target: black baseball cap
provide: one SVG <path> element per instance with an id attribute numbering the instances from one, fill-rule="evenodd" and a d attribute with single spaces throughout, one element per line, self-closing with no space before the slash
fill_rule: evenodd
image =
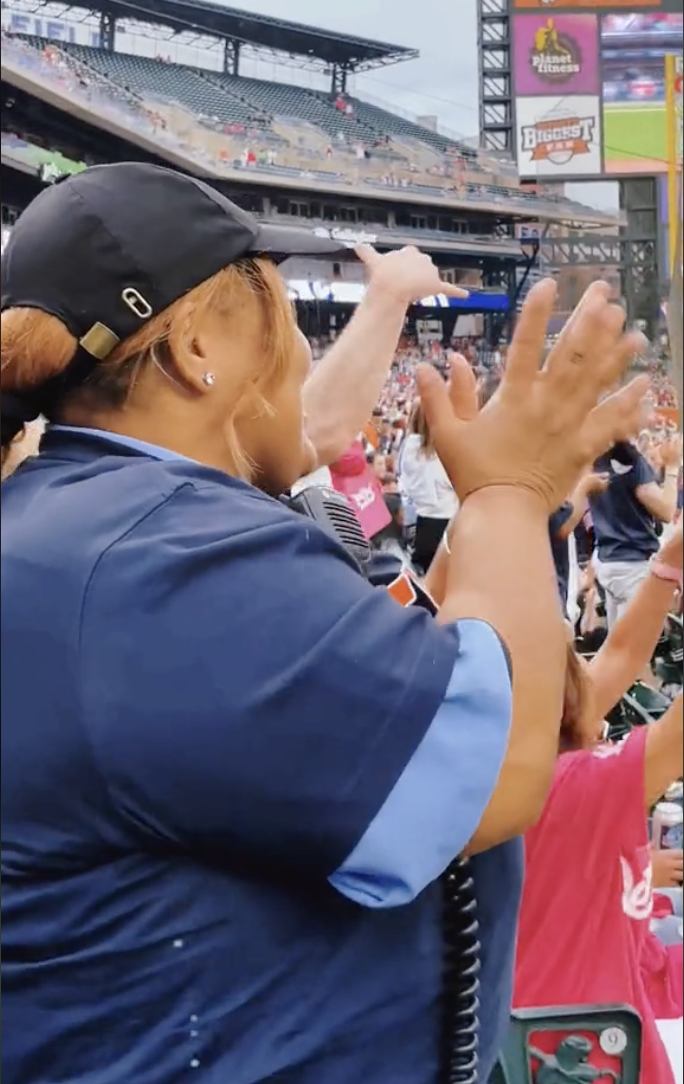
<path id="1" fill-rule="evenodd" d="M 310 230 L 262 224 L 206 182 L 168 168 L 133 162 L 92 167 L 69 177 L 40 193 L 16 221 L 1 261 L 1 308 L 31 307 L 59 318 L 80 343 L 70 368 L 80 372 L 67 372 L 63 386 L 79 383 L 95 365 L 151 318 L 218 271 L 245 258 L 264 256 L 278 263 L 292 256 L 342 259 L 350 255 L 350 248 Z"/>

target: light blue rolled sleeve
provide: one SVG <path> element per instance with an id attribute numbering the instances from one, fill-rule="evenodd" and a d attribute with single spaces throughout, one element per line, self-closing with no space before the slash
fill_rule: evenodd
<path id="1" fill-rule="evenodd" d="M 474 835 L 497 784 L 508 742 L 512 711 L 512 688 L 508 657 L 498 635 L 488 624 L 475 620 L 458 621 L 459 652 L 442 705 L 417 749 L 384 804 L 348 858 L 330 878 L 330 883 L 343 895 L 366 907 L 387 908 L 407 904 L 445 871 Z"/>

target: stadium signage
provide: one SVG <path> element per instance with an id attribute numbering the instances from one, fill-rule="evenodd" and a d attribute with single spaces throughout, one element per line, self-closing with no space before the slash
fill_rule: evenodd
<path id="1" fill-rule="evenodd" d="M 537 121 L 535 124 L 522 127 L 522 150 L 530 154 L 532 161 L 549 161 L 558 166 L 566 165 L 576 157 L 589 153 L 595 138 L 597 121 L 596 116 L 581 118 L 549 119 Z"/>
<path id="2" fill-rule="evenodd" d="M 313 231 L 318 236 L 328 238 L 339 242 L 350 247 L 362 244 L 375 245 L 379 237 L 375 234 L 344 228 L 334 228 L 330 229 L 323 227 L 319 227 Z"/>
<path id="3" fill-rule="evenodd" d="M 531 52 L 530 61 L 532 70 L 541 81 L 552 85 L 563 84 L 582 71 L 583 54 L 578 42 L 569 35 L 558 31 L 554 24 L 554 20 L 549 20 L 545 26 L 541 26 L 535 37 L 535 44 Z"/>
<path id="4" fill-rule="evenodd" d="M 616 11 L 625 10 L 632 12 L 649 9 L 678 11 L 678 0 L 514 0 L 514 7 L 519 10 L 560 10 L 571 11 L 586 10 Z"/>

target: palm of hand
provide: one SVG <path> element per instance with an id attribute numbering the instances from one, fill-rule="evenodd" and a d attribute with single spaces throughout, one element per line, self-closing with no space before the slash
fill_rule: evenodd
<path id="1" fill-rule="evenodd" d="M 617 440 L 624 439 L 638 428 L 641 402 L 649 381 L 643 376 L 597 406 L 598 400 L 613 386 L 635 353 L 643 349 L 644 339 L 637 333 L 623 333 L 624 313 L 608 301 L 608 290 L 602 283 L 591 287 L 540 371 L 539 360 L 543 355 L 546 330 L 555 299 L 555 284 L 545 281 L 530 291 L 510 349 L 507 368 L 499 390 L 482 411 L 474 416 L 472 408 L 474 378 L 466 374 L 467 362 L 460 358 L 453 367 L 450 396 L 433 370 L 423 368 L 419 376 L 421 397 L 437 450 L 461 500 L 477 490 L 490 486 L 512 486 L 529 490 L 543 501 L 550 512 L 554 512 L 572 491 L 587 465 Z"/>

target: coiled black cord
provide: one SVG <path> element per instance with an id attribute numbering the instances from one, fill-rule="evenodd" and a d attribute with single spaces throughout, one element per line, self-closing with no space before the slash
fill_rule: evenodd
<path id="1" fill-rule="evenodd" d="M 480 953 L 479 928 L 474 884 L 467 859 L 459 859 L 449 867 L 442 880 L 444 899 L 444 949 L 443 1014 L 441 1045 L 441 1084 L 478 1084 L 478 1030 Z"/>

